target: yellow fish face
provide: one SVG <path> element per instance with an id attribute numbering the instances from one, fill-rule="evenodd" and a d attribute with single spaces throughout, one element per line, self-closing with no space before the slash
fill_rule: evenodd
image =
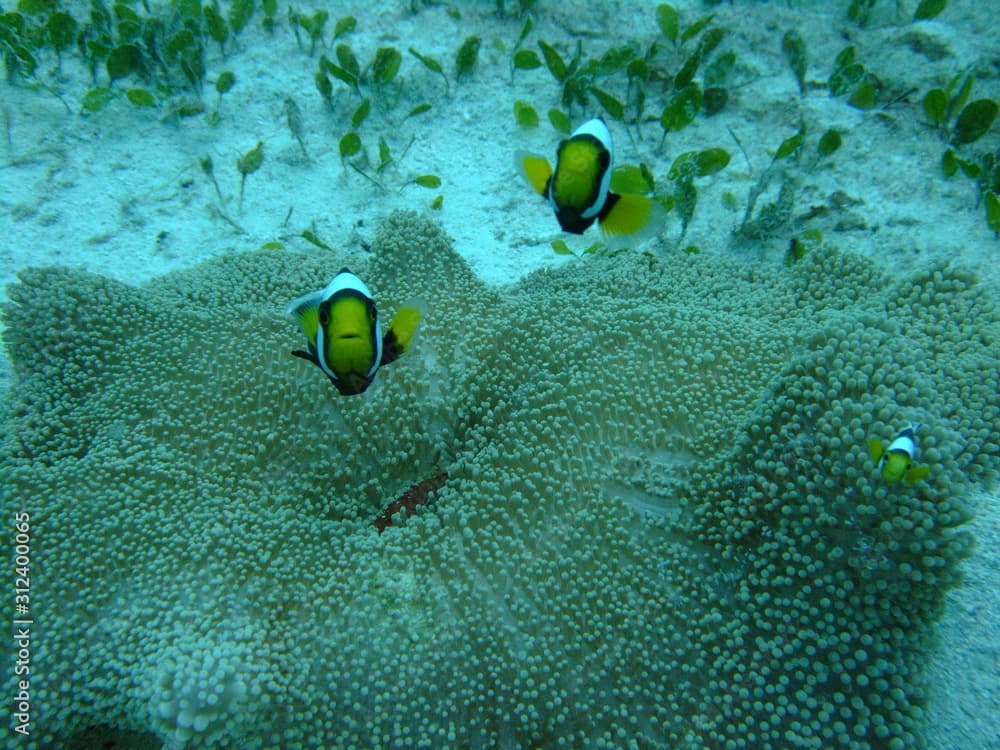
<path id="1" fill-rule="evenodd" d="M 360 278 L 344 267 L 326 287 L 296 299 L 287 307 L 287 313 L 297 318 L 307 341 L 307 350 L 293 350 L 292 355 L 311 362 L 323 371 L 342 395 L 357 395 L 368 389 L 380 367 L 394 362 L 409 348 L 421 316 L 417 308 L 399 307 L 385 336 L 381 333 L 376 306 L 368 288 Z"/>
<path id="2" fill-rule="evenodd" d="M 375 305 L 367 286 L 346 268 L 341 270 L 325 288 L 299 298 L 290 304 L 287 311 L 298 319 L 307 339 L 308 349 L 292 351 L 293 355 L 312 362 L 326 374 L 342 395 L 355 395 L 364 391 L 371 383 L 382 360 L 382 338 Z"/>
<path id="3" fill-rule="evenodd" d="M 350 379 L 358 382 L 373 375 L 377 352 L 377 316 L 374 305 L 371 301 L 349 292 L 342 292 L 319 305 L 319 325 L 322 332 L 317 338 L 317 345 L 322 338 L 323 363 L 333 372 L 338 380 Z"/>
<path id="4" fill-rule="evenodd" d="M 884 464 L 882 468 L 882 476 L 888 482 L 894 482 L 899 481 L 905 477 L 912 464 L 910 457 L 906 453 L 899 451 L 892 451 L 884 455 Z"/>

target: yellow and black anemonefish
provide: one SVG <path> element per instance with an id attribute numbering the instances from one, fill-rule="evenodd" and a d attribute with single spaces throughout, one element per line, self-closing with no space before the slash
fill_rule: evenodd
<path id="1" fill-rule="evenodd" d="M 411 307 L 400 307 L 393 319 L 389 329 L 383 337 L 374 300 L 368 288 L 358 276 L 344 267 L 326 287 L 296 299 L 287 307 L 287 312 L 297 318 L 307 339 L 307 351 L 295 350 L 292 354 L 315 364 L 327 375 L 342 395 L 355 395 L 364 392 L 372 382 L 379 368 L 396 360 L 408 347 L 420 319 L 419 311 Z"/>
<path id="2" fill-rule="evenodd" d="M 642 195 L 613 193 L 610 188 L 614 157 L 611 133 L 603 119 L 599 117 L 587 121 L 558 145 L 555 171 L 544 157 L 520 151 L 515 155 L 517 169 L 536 192 L 549 201 L 563 230 L 575 234 L 581 234 L 596 221 L 603 233 L 607 244 L 612 247 L 633 246 L 660 233 L 665 223 L 666 211 L 657 201 Z"/>
<path id="3" fill-rule="evenodd" d="M 917 431 L 921 425 L 910 423 L 899 432 L 887 448 L 877 439 L 870 440 L 868 445 L 870 458 L 876 462 L 883 478 L 888 482 L 896 482 L 904 479 L 909 483 L 913 483 L 928 476 L 930 472 L 930 466 L 918 466 L 914 465 L 917 450 L 916 435 Z"/>

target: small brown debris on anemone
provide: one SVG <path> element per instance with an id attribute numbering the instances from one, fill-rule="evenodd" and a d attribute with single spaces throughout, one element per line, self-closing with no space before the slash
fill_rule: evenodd
<path id="1" fill-rule="evenodd" d="M 431 477 L 411 486 L 402 495 L 387 506 L 373 522 L 380 535 L 387 528 L 393 525 L 393 516 L 405 507 L 408 515 L 412 515 L 418 507 L 429 503 L 432 493 L 444 486 L 448 477 L 447 471 L 443 471 Z"/>

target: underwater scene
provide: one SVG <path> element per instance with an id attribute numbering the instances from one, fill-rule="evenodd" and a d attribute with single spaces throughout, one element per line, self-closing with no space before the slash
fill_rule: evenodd
<path id="1" fill-rule="evenodd" d="M 0 471 L 6 587 L 2 748 L 158 750 L 316 748 L 1000 749 L 1000 30 L 996 7 L 971 0 L 706 1 L 396 0 L 323 3 L 284 0 L 19 0 L 0 4 L 2 142 L 0 146 Z"/>

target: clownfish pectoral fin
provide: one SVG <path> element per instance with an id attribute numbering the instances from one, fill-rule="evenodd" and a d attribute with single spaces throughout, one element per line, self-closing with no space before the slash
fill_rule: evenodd
<path id="1" fill-rule="evenodd" d="M 930 474 L 931 468 L 928 466 L 916 466 L 918 467 L 913 467 L 908 470 L 905 475 L 905 481 L 910 484 L 915 483 L 925 478 Z"/>
<path id="2" fill-rule="evenodd" d="M 398 359 L 409 347 L 421 317 L 420 311 L 413 307 L 402 307 L 395 313 L 389 328 L 383 337 L 381 365 L 386 365 Z"/>
<path id="3" fill-rule="evenodd" d="M 285 312 L 295 317 L 299 322 L 304 334 L 310 343 L 314 345 L 316 340 L 319 323 L 319 306 L 323 299 L 323 289 L 298 298 L 289 304 Z"/>
<path id="4" fill-rule="evenodd" d="M 319 365 L 316 355 L 312 351 L 298 350 L 294 350 L 290 353 L 296 357 L 301 358 L 310 362 L 314 364 Z"/>
<path id="5" fill-rule="evenodd" d="M 876 438 L 872 438 L 868 444 L 868 453 L 873 462 L 878 463 L 882 458 L 885 453 L 885 450 L 882 441 Z"/>
<path id="6" fill-rule="evenodd" d="M 515 165 L 521 175 L 539 195 L 546 196 L 553 169 L 546 158 L 519 150 L 515 154 Z"/>
<path id="7" fill-rule="evenodd" d="M 599 225 L 609 246 L 613 249 L 628 246 L 636 246 L 646 240 L 659 235 L 666 223 L 666 211 L 658 201 L 650 197 L 634 194 L 621 194 L 609 193 L 607 202 L 599 218 Z"/>

